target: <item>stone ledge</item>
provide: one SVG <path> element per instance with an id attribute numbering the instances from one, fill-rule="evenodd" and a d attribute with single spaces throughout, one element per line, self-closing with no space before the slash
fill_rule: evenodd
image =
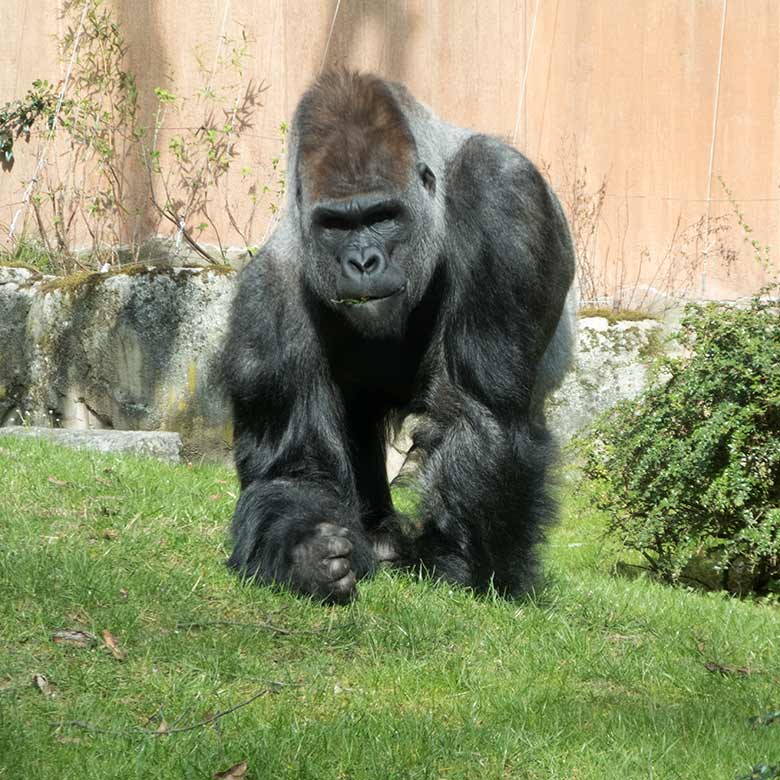
<path id="1" fill-rule="evenodd" d="M 29 438 L 45 438 L 61 445 L 78 449 L 88 449 L 108 453 L 128 454 L 153 458 L 174 463 L 180 463 L 181 439 L 178 433 L 154 431 L 92 430 L 80 430 L 52 429 L 40 427 L 11 426 L 0 428 L 0 436 L 17 436 Z"/>

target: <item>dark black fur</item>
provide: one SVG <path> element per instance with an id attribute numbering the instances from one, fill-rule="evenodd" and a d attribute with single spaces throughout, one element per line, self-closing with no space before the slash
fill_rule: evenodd
<path id="1" fill-rule="evenodd" d="M 556 510 L 546 487 L 553 446 L 541 412 L 544 396 L 559 382 L 568 360 L 569 334 L 564 304 L 573 278 L 574 259 L 566 223 L 556 199 L 536 169 L 520 153 L 500 141 L 445 125 L 401 87 L 370 76 L 336 72 L 321 78 L 303 98 L 293 121 L 288 180 L 290 196 L 285 217 L 259 256 L 242 272 L 223 362 L 234 411 L 236 463 L 242 490 L 234 515 L 232 567 L 265 583 L 286 583 L 301 593 L 337 601 L 352 598 L 357 580 L 371 574 L 383 558 L 400 563 L 421 562 L 429 572 L 454 582 L 484 590 L 492 580 L 498 589 L 514 596 L 533 585 L 535 550 Z M 401 537 L 384 470 L 387 425 L 411 413 L 418 421 L 414 439 L 422 497 L 419 533 L 412 539 Z M 368 138 L 377 153 L 367 155 Z"/>

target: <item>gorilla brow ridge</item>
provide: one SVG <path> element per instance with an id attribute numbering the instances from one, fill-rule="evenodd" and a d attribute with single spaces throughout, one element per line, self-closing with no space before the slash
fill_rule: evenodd
<path id="1" fill-rule="evenodd" d="M 299 175 L 303 175 L 315 198 L 344 195 L 354 192 L 356 187 L 367 189 L 391 185 L 402 188 L 406 183 L 415 158 L 415 141 L 399 106 L 383 81 L 373 74 L 363 74 L 341 69 L 324 73 L 309 89 L 302 100 L 296 118 L 297 134 L 300 139 Z"/>

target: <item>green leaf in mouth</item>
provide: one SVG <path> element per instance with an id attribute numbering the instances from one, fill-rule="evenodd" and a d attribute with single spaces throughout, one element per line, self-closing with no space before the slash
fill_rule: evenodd
<path id="1" fill-rule="evenodd" d="M 373 299 L 365 295 L 364 297 L 357 298 L 333 299 L 332 298 L 332 302 L 338 304 L 343 304 L 353 306 L 357 305 L 361 305 Z"/>

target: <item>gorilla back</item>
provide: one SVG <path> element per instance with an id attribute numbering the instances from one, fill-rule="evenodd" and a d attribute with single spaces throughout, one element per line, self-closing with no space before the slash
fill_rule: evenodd
<path id="1" fill-rule="evenodd" d="M 565 302 L 574 275 L 574 256 L 566 222 L 557 200 L 537 170 L 523 155 L 497 139 L 448 125 L 415 100 L 403 86 L 369 75 L 340 71 L 323 75 L 301 98 L 291 128 L 286 211 L 270 240 L 242 274 L 232 313 L 223 366 L 234 414 L 235 460 L 242 488 L 232 523 L 234 548 L 228 564 L 245 575 L 325 600 L 344 601 L 354 597 L 357 582 L 383 562 L 422 566 L 437 577 L 483 590 L 490 584 L 513 596 L 533 585 L 537 546 L 555 510 L 545 484 L 553 449 L 543 416 L 544 397 L 560 383 L 570 361 L 571 321 Z M 386 435 L 392 424 L 410 413 L 415 415 L 414 451 L 419 455 L 420 516 L 416 532 L 405 536 L 392 502 L 385 471 Z"/>

